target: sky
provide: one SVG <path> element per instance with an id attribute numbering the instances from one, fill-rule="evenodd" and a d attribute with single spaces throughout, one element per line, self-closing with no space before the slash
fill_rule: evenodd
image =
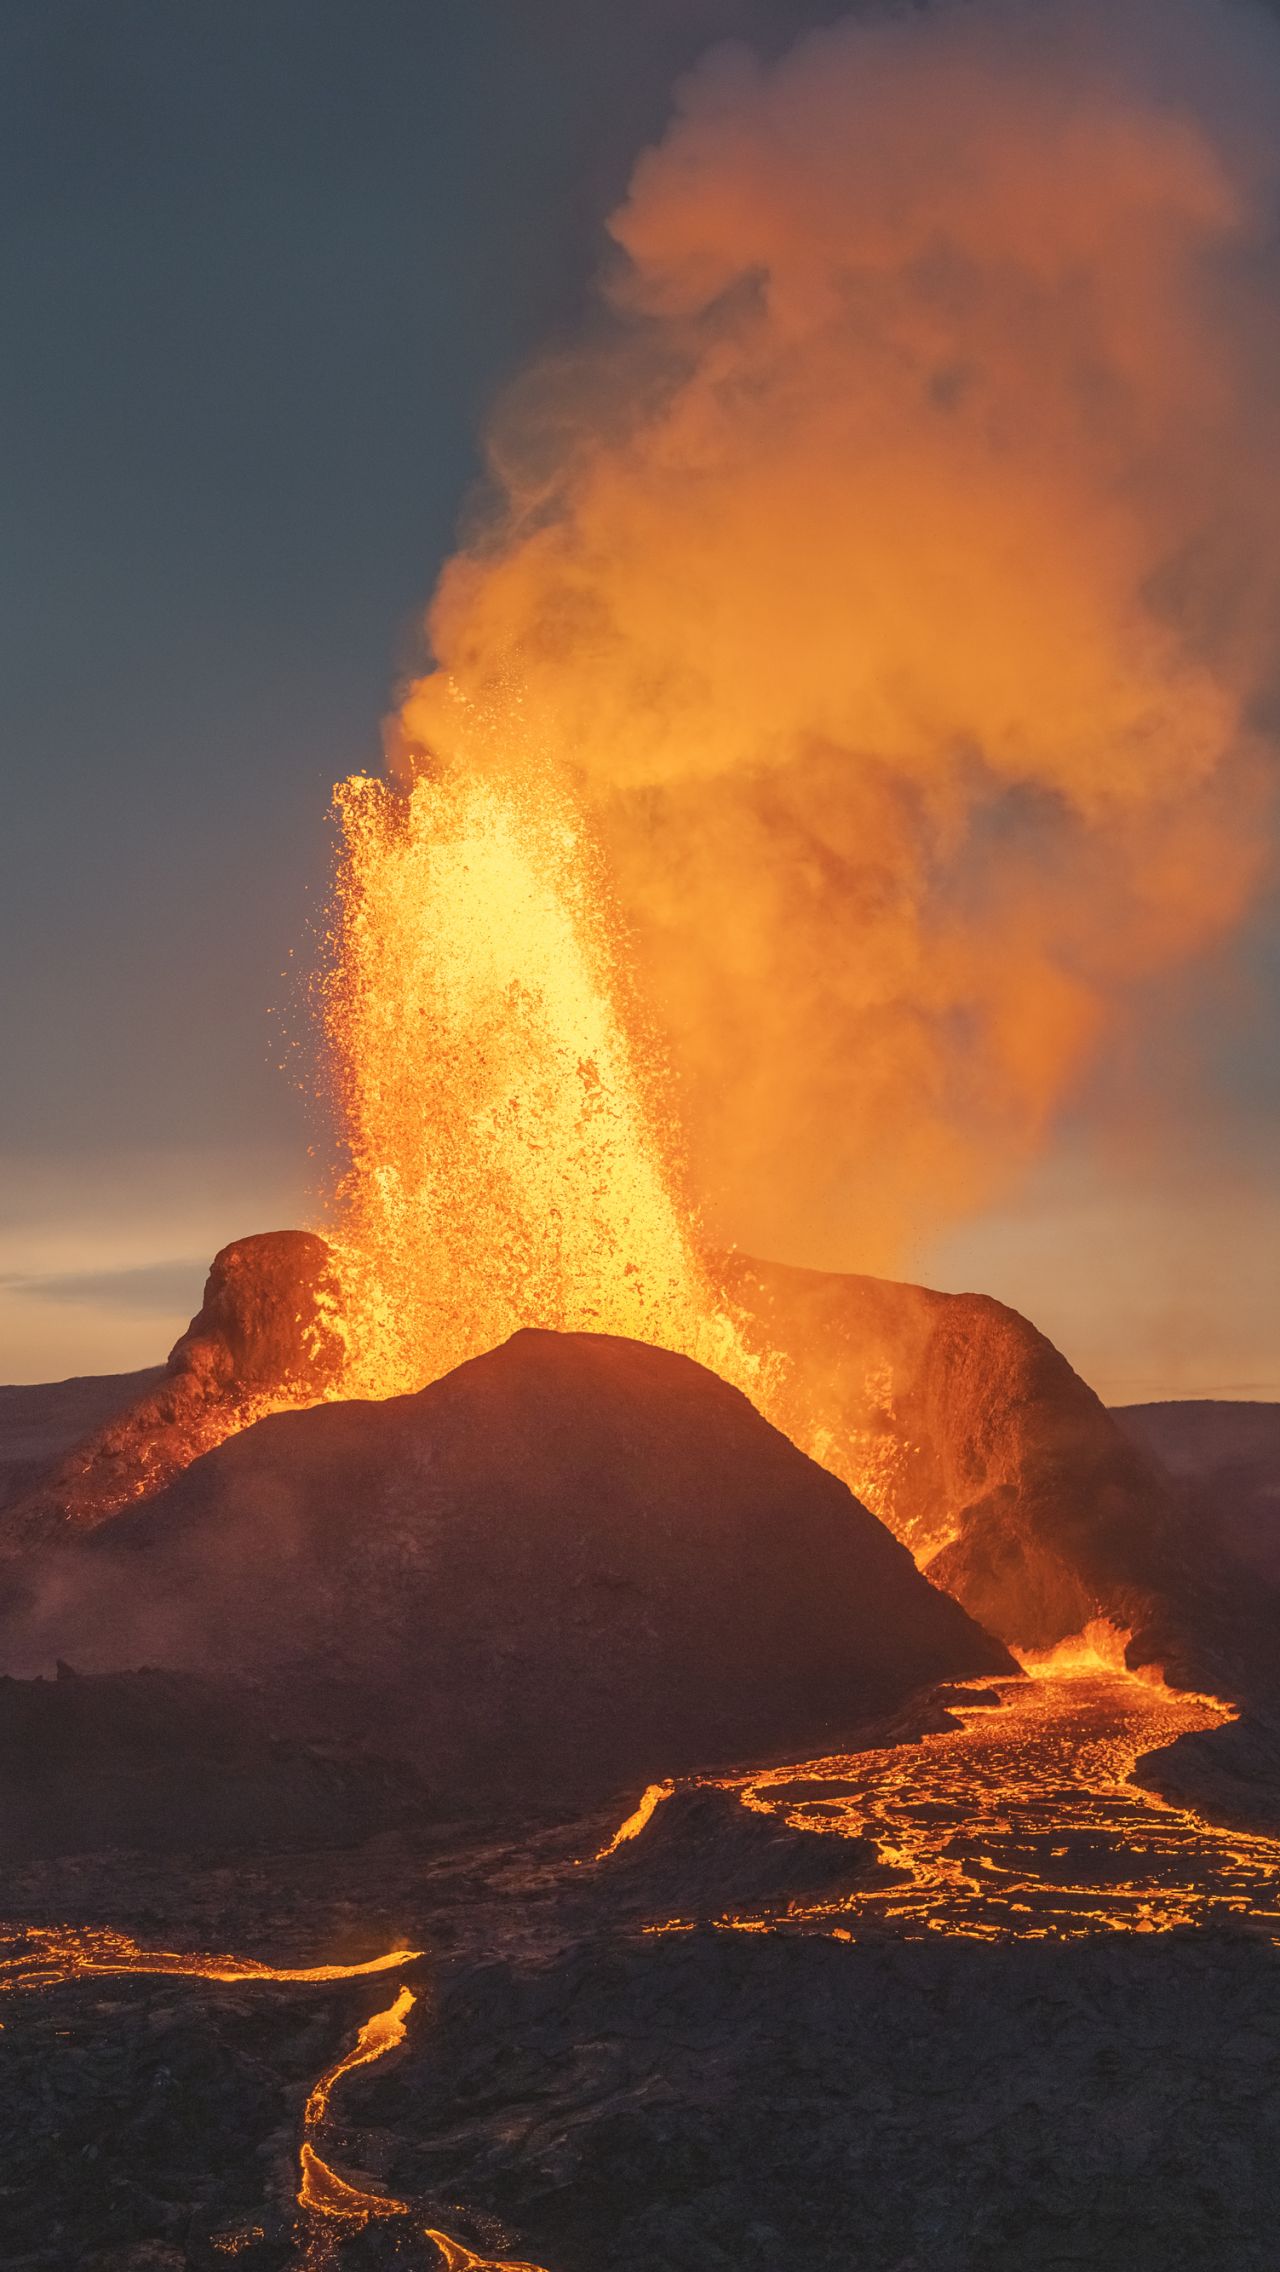
<path id="1" fill-rule="evenodd" d="M 7 510 L 0 560 L 0 758 L 4 779 L 0 1140 L 0 1379 L 39 1380 L 157 1362 L 187 1319 L 214 1249 L 237 1235 L 308 1219 L 314 1175 L 297 982 L 324 899 L 332 782 L 379 759 L 379 724 L 397 685 L 422 664 L 420 620 L 475 477 L 485 416 L 504 382 L 541 343 L 572 335 L 637 152 L 662 132 L 674 79 L 715 39 L 736 31 L 770 53 L 841 9 L 721 0 L 297 0 L 40 0 L 0 5 L 0 203 L 6 348 L 0 368 Z M 922 1245 L 912 1268 L 934 1284 L 982 1287 L 1028 1312 L 1113 1402 L 1169 1394 L 1280 1395 L 1277 1321 L 1280 911 L 1265 891 L 1239 935 L 1136 999 L 1039 1160 L 986 1214 Z"/>

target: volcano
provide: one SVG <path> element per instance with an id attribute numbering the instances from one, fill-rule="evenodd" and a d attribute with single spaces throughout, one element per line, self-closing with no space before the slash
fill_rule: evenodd
<path id="1" fill-rule="evenodd" d="M 1255 1697 L 1272 1692 L 1280 1597 L 1264 1559 L 1247 1578 L 1239 1523 L 1211 1519 L 1159 1435 L 1111 1413 L 1030 1320 L 994 1299 L 845 1274 L 815 1272 L 730 1254 L 715 1269 L 769 1388 L 769 1420 L 841 1479 L 976 1623 L 1017 1651 L 1049 1649 L 1100 1618 L 1130 1637 L 1131 1661 L 1164 1667 L 1190 1687 Z M 323 1416 L 341 1375 L 340 1297 L 333 1255 L 315 1233 L 280 1232 L 238 1240 L 215 1257 L 200 1309 L 160 1372 L 89 1385 L 21 1392 L 20 1439 L 3 1531 L 12 1554 L 119 1525 L 130 1507 L 156 1509 L 139 1532 L 161 1545 L 163 1526 L 193 1503 L 180 1481 L 190 1469 L 196 1495 L 207 1488 L 202 1457 L 268 1415 L 315 1407 L 314 1424 L 295 1439 L 307 1464 L 314 1444 L 346 1442 L 341 1425 Z M 388 1444 L 402 1441 L 395 1413 L 417 1408 L 413 1397 L 341 1409 L 385 1413 Z M 525 1395 L 524 1369 L 512 1357 L 502 1378 L 519 1406 Z M 658 1404 L 684 1376 L 662 1366 L 649 1383 Z M 549 1345 L 582 1352 L 610 1337 L 561 1334 Z M 617 1341 L 639 1379 L 642 1344 Z M 586 1368 L 571 1389 L 589 1408 L 592 1392 Z M 705 1492 L 692 1467 L 671 1488 Z M 309 1587 L 290 1581 L 289 1598 L 303 1610 Z M 46 1448 L 43 1466 L 29 1456 L 36 1441 Z"/>
<path id="2" fill-rule="evenodd" d="M 597 1789 L 837 1740 L 863 1715 L 938 1680 L 1012 1670 L 1006 1650 L 916 1570 L 909 1554 L 838 1480 L 801 1454 L 734 1390 L 685 1357 L 611 1337 L 526 1331 L 413 1396 L 376 1403 L 330 1403 L 264 1418 L 200 1458 L 164 1488 L 86 1535 L 45 1548 L 24 1570 L 28 1609 L 9 1641 L 40 1661 L 55 1653 L 93 1671 L 151 1665 L 286 1684 L 293 1700 L 312 1694 L 323 1723 L 380 1735 L 389 1726 L 450 1796 Z"/>

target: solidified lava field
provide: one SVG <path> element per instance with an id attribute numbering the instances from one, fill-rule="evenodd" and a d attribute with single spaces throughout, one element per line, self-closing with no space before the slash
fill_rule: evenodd
<path id="1" fill-rule="evenodd" d="M 642 1827 L 610 1850 L 619 1814 L 385 1835 L 349 1851 L 235 1858 L 102 1856 L 32 1864 L 10 1876 L 0 2048 L 0 2227 L 5 2267 L 347 2266 L 532 2264 L 552 2272 L 1024 2272 L 1025 2266 L 1272 2267 L 1280 2212 L 1280 1843 L 1213 1824 L 1127 1780 L 1136 1758 L 1214 1721 L 1213 1707 L 1097 1669 L 949 1694 L 950 1722 L 904 1740 L 655 1795 Z"/>

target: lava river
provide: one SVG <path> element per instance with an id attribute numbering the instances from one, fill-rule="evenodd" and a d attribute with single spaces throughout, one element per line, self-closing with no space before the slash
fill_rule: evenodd
<path id="1" fill-rule="evenodd" d="M 870 1838 L 884 1867 L 871 1884 L 812 1907 L 790 1906 L 788 1918 L 812 1918 L 854 1938 L 861 1922 L 911 1935 L 929 1932 L 977 1938 L 1074 1938 L 1101 1932 L 1156 1932 L 1193 1924 L 1243 1923 L 1271 1939 L 1280 1939 L 1280 1840 L 1218 1826 L 1128 1780 L 1136 1759 L 1187 1733 L 1222 1725 L 1225 1708 L 1087 1659 L 1077 1667 L 976 1689 L 973 1700 L 952 1706 L 960 1726 L 907 1744 L 771 1769 L 735 1785 L 746 1807 L 781 1816 L 791 1827 Z M 765 1920 L 742 1918 L 725 1921 L 758 1928 Z"/>

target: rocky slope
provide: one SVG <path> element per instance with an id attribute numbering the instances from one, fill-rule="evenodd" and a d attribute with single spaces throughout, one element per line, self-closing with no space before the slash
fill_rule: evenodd
<path id="1" fill-rule="evenodd" d="M 139 1405 L 162 1380 L 166 1368 L 157 1366 L 125 1374 L 77 1377 L 49 1384 L 0 1386 L 0 1511 L 35 1492 L 78 1445 L 95 1438 L 127 1409 Z"/>
<path id="2" fill-rule="evenodd" d="M 387 2272 L 444 2272 L 423 2227 L 446 2228 L 486 2263 L 518 2261 L 575 2272 L 1027 2272 L 1027 2266 L 1171 2272 L 1273 2272 L 1280 2208 L 1280 1955 L 1240 1918 L 1232 1931 L 982 1941 L 939 1934 L 832 1936 L 828 1920 L 739 1933 L 711 1921 L 740 1864 L 741 1829 L 700 1825 L 681 1874 L 675 1855 L 589 1864 L 611 1824 L 604 1816 L 482 1847 L 392 1837 L 337 1855 L 224 1859 L 222 1867 L 128 1860 L 51 1864 L 10 1874 L 9 1901 L 23 1917 L 109 1919 L 147 1946 L 242 1951 L 289 1966 L 366 1959 L 396 1945 L 429 1952 L 404 1978 L 418 1992 L 402 2054 L 346 2076 L 325 2144 L 337 2168 L 412 2204 L 417 2214 L 298 2233 L 298 2140 L 307 2092 L 401 1980 L 221 1986 L 201 1979 L 85 1976 L 6 1998 L 0 2108 L 6 2261 L 40 2272 L 213 2272 L 233 2258 L 252 2272 L 287 2272 L 310 2242 L 313 2261 Z M 675 1909 L 700 1921 L 676 1934 L 643 1930 Z"/>
<path id="3" fill-rule="evenodd" d="M 408 1747 L 432 1783 L 455 1795 L 610 1786 L 833 1739 L 869 1706 L 890 1704 L 930 1681 L 1006 1669 L 1006 1652 L 918 1573 L 906 1551 L 834 1477 L 804 1457 L 736 1391 L 684 1357 L 608 1337 L 527 1331 L 412 1397 L 275 1414 L 232 1438 L 140 1505 L 27 1561 L 3 1640 L 10 1669 L 36 1671 L 55 1653 L 90 1670 L 146 1664 L 288 1681 L 299 1724 L 340 1726 Z"/>
<path id="4" fill-rule="evenodd" d="M 1280 1598 L 1249 1580 L 1222 1534 L 1208 1538 L 1149 1449 L 1118 1423 L 1045 1336 L 1019 1314 L 987 1296 L 946 1294 L 864 1278 L 806 1271 L 735 1257 L 729 1264 L 730 1287 L 763 1344 L 779 1349 L 792 1367 L 789 1425 L 809 1440 L 826 1430 L 831 1464 L 846 1473 L 866 1472 L 866 1497 L 896 1533 L 910 1543 L 930 1576 L 1014 1647 L 1046 1649 L 1099 1616 L 1134 1634 L 1133 1661 L 1161 1662 L 1190 1683 L 1255 1693 L 1280 1679 Z"/>

